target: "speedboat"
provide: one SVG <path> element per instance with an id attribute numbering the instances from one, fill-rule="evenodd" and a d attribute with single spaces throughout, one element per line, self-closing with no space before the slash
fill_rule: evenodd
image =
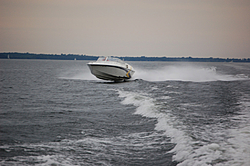
<path id="1" fill-rule="evenodd" d="M 94 62 L 90 62 L 87 64 L 90 69 L 91 73 L 97 77 L 97 78 L 105 80 L 120 81 L 124 81 L 130 79 L 135 72 L 132 66 L 117 58 L 111 57 L 100 57 Z"/>

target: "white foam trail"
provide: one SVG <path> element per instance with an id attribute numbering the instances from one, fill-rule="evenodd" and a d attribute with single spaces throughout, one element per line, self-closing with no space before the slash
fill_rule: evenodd
<path id="1" fill-rule="evenodd" d="M 138 93 L 128 92 L 118 90 L 119 96 L 126 99 L 122 100 L 122 104 L 132 104 L 138 107 L 136 110 L 135 114 L 139 114 L 143 116 L 153 118 L 157 118 L 158 122 L 156 125 L 155 130 L 161 131 L 165 131 L 165 133 L 167 136 L 172 138 L 172 143 L 176 143 L 176 144 L 175 148 L 170 152 L 173 152 L 177 154 L 174 156 L 174 160 L 181 161 L 185 160 L 192 149 L 189 145 L 188 142 L 190 141 L 188 137 L 186 136 L 185 136 L 184 132 L 173 127 L 176 123 L 178 123 L 174 117 L 170 117 L 168 114 L 159 112 L 156 107 L 152 98 L 143 95 Z"/>
<path id="2" fill-rule="evenodd" d="M 204 82 L 213 81 L 219 81 L 217 80 L 224 81 L 232 81 L 237 80 L 248 79 L 248 76 L 244 75 L 235 75 L 237 76 L 229 75 L 225 75 L 217 73 L 216 68 L 217 67 L 202 68 L 204 67 L 187 65 L 185 66 L 167 66 L 157 69 L 147 70 L 149 69 L 136 69 L 135 73 L 134 78 L 141 79 L 149 81 L 166 81 L 170 80 L 181 81 Z"/>
<path id="3" fill-rule="evenodd" d="M 249 113 L 250 107 L 250 102 L 248 101 L 244 101 L 244 99 L 241 103 L 241 104 L 244 108 L 241 113 L 242 114 L 235 117 L 234 118 L 234 119 L 241 122 L 241 124 L 238 128 L 232 129 L 229 130 L 229 131 L 231 138 L 227 141 L 233 146 L 228 147 L 229 150 L 228 151 L 229 155 L 234 156 L 235 156 L 233 159 L 231 166 L 232 165 L 235 163 L 241 163 L 242 166 L 249 166 L 250 162 L 250 111 Z M 249 99 L 249 97 L 246 98 Z"/>
<path id="4" fill-rule="evenodd" d="M 38 156 L 35 158 L 33 159 L 36 160 L 39 162 L 43 162 L 38 165 L 42 166 L 55 165 L 58 165 L 71 166 L 73 162 L 71 162 L 73 161 L 66 156 L 60 155 L 41 155 L 43 156 Z M 63 158 L 65 160 L 60 160 L 59 158 Z M 60 161 L 59 163 L 57 160 L 58 158 Z"/>
<path id="5" fill-rule="evenodd" d="M 240 129 L 235 129 L 228 131 L 224 131 L 220 130 L 213 133 L 215 131 L 207 131 L 210 133 L 204 133 L 204 138 L 208 134 L 212 134 L 214 138 L 224 135 L 229 131 L 232 138 L 228 140 L 220 139 L 211 140 L 211 143 L 206 142 L 202 142 L 193 140 L 189 135 L 187 135 L 184 128 L 185 126 L 172 115 L 170 109 L 169 111 L 165 110 L 158 109 L 153 98 L 151 98 L 146 94 L 123 91 L 124 90 L 118 90 L 119 96 L 123 98 L 122 104 L 134 104 L 137 108 L 135 114 L 139 114 L 146 117 L 152 118 L 156 118 L 158 121 L 154 130 L 165 131 L 166 136 L 171 137 L 171 142 L 177 144 L 169 153 L 174 153 L 173 160 L 180 162 L 178 166 L 213 165 L 218 165 L 216 166 L 225 165 L 229 166 L 234 165 L 241 165 L 245 166 L 249 163 L 250 145 L 250 130 L 249 121 L 246 126 L 245 126 Z M 246 116 L 246 120 L 250 121 L 250 117 Z M 242 119 L 241 117 L 238 118 Z"/>

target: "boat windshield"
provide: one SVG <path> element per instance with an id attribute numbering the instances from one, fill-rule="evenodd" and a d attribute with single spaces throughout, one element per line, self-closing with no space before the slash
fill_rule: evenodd
<path id="1" fill-rule="evenodd" d="M 124 63 L 123 61 L 117 58 L 109 57 L 99 57 L 97 61 L 111 61 L 115 62 Z"/>

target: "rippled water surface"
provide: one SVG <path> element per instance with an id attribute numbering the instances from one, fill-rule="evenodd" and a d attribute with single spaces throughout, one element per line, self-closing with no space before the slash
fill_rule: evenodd
<path id="1" fill-rule="evenodd" d="M 86 65 L 87 61 L 14 60 L 0 60 L 0 165 L 167 165 L 171 166 L 178 165 L 210 165 L 247 166 L 250 162 L 249 158 L 250 152 L 250 63 L 214 63 L 158 62 L 129 62 L 135 69 L 136 73 L 131 81 L 122 83 L 115 83 L 99 80 L 92 76 Z"/>

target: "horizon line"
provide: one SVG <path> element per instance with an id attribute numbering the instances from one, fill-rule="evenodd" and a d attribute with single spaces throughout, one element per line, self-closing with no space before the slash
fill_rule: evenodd
<path id="1" fill-rule="evenodd" d="M 49 55 L 72 55 L 83 56 L 81 55 L 97 57 L 104 56 L 121 57 L 134 57 L 143 58 L 141 57 L 150 58 L 181 58 L 190 58 L 207 59 L 211 58 L 216 59 L 246 59 L 250 59 L 250 58 L 238 58 L 232 57 L 234 58 L 224 57 L 212 57 L 214 56 L 206 57 L 195 57 L 191 55 L 183 56 L 175 56 L 159 55 L 102 55 L 94 54 L 78 53 L 41 53 L 25 52 L 19 52 L 13 51 L 15 52 L 0 52 L 0 54 L 5 53 L 11 53 L 28 54 L 35 54 L 40 55 L 38 54 Z"/>

